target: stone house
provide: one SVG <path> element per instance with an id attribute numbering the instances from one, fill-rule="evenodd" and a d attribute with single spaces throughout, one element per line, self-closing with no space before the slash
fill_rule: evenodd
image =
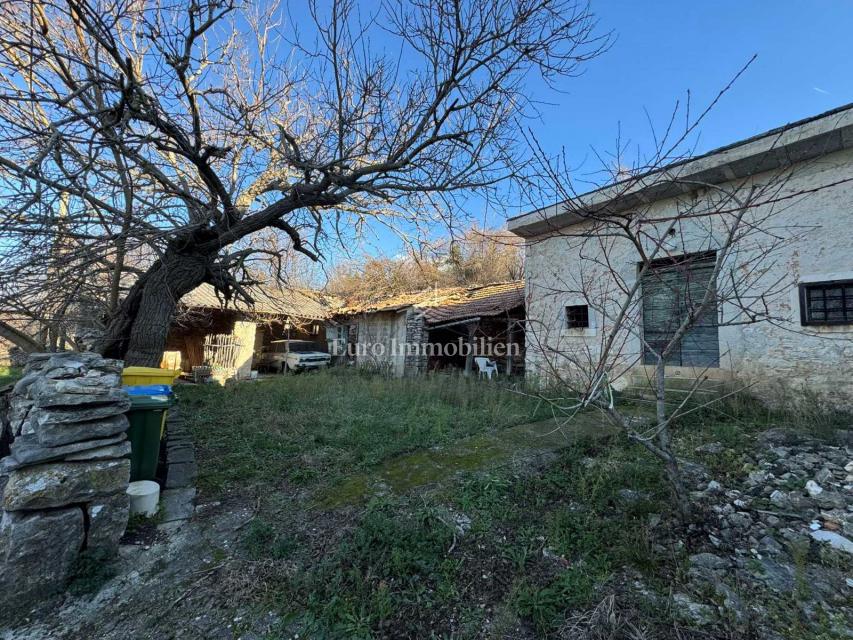
<path id="1" fill-rule="evenodd" d="M 372 302 L 343 307 L 335 317 L 340 326 L 347 326 L 346 358 L 358 366 L 369 366 L 384 370 L 395 376 L 415 375 L 430 371 L 444 371 L 459 370 L 469 372 L 473 369 L 473 356 L 482 355 L 496 361 L 501 373 L 524 374 L 524 284 L 521 280 L 480 286 L 437 288 L 397 295 Z"/>
<path id="2" fill-rule="evenodd" d="M 637 329 L 619 336 L 625 347 L 611 374 L 620 388 L 650 374 L 649 350 L 666 332 L 666 323 L 673 318 L 659 305 L 669 294 L 639 276 L 635 250 L 619 238 L 600 242 L 600 250 L 576 240 L 592 227 L 591 216 L 640 216 L 657 232 L 687 208 L 710 202 L 711 194 L 777 185 L 776 192 L 748 214 L 771 221 L 778 239 L 770 260 L 762 247 L 743 246 L 727 258 L 718 278 L 749 274 L 753 287 L 737 294 L 763 300 L 772 322 L 737 322 L 735 305 L 721 301 L 685 335 L 667 363 L 667 377 L 735 379 L 756 385 L 762 394 L 807 388 L 839 399 L 853 399 L 853 105 L 849 105 L 576 197 L 570 206 L 561 202 L 508 220 L 509 230 L 525 239 L 528 344 L 526 352 L 527 372 L 546 378 L 553 372 L 577 366 L 577 360 L 560 354 L 600 353 L 602 337 L 614 326 L 612 301 L 577 295 L 581 290 L 618 283 L 627 288 L 639 283 L 640 301 L 635 310 Z M 680 223 L 666 243 L 666 268 L 689 259 L 691 278 L 708 283 L 720 236 L 720 215 L 710 215 L 705 225 Z M 668 288 L 683 291 L 688 285 L 674 269 Z M 608 251 L 609 269 L 594 271 L 601 255 Z M 724 287 L 726 283 L 716 280 L 711 287 Z M 771 289 L 757 291 L 772 282 Z"/>

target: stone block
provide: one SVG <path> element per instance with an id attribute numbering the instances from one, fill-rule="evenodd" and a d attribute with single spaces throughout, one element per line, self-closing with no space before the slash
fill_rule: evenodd
<path id="1" fill-rule="evenodd" d="M 45 447 L 38 442 L 37 435 L 22 435 L 14 441 L 11 447 L 12 454 L 19 465 L 24 466 L 62 459 L 75 454 L 89 450 L 101 448 L 121 443 L 127 440 L 124 432 L 111 437 L 75 442 L 54 447 Z"/>
<path id="2" fill-rule="evenodd" d="M 70 461 L 85 461 L 106 460 L 129 457 L 131 452 L 131 446 L 128 440 L 119 443 L 86 450 L 66 456 L 63 460 Z"/>
<path id="3" fill-rule="evenodd" d="M 83 407 L 51 408 L 41 408 L 34 411 L 36 424 L 35 428 L 38 433 L 45 427 L 74 423 L 98 421 L 125 413 L 130 409 L 130 399 L 126 395 L 123 399 L 104 405 L 94 405 Z"/>
<path id="4" fill-rule="evenodd" d="M 72 408 L 97 405 L 104 405 L 127 402 L 127 392 L 120 388 L 93 388 L 87 393 L 42 393 L 36 397 L 34 404 L 38 408 L 52 408 L 57 407 Z"/>
<path id="5" fill-rule="evenodd" d="M 7 475 L 22 465 L 11 455 L 10 456 L 6 456 L 0 459 L 0 475 Z"/>
<path id="6" fill-rule="evenodd" d="M 54 379 L 75 378 L 86 376 L 96 376 L 100 374 L 116 374 L 121 375 L 123 364 L 121 360 L 106 359 L 94 352 L 66 352 L 51 354 L 35 354 L 28 361 L 26 373 L 37 370 L 46 377 Z M 50 356 L 45 359 L 43 355 Z"/>
<path id="7" fill-rule="evenodd" d="M 191 487 L 174 489 L 167 489 L 161 493 L 161 509 L 163 522 L 168 522 L 189 519 L 192 515 L 194 511 L 194 501 L 196 494 L 196 489 Z"/>
<path id="8" fill-rule="evenodd" d="M 186 463 L 177 463 L 168 465 L 166 481 L 166 488 L 168 489 L 191 486 L 194 482 L 197 475 L 197 466 L 195 462 L 188 462 Z"/>
<path id="9" fill-rule="evenodd" d="M 46 595 L 63 587 L 74 561 L 82 547 L 84 539 L 84 520 L 82 508 L 74 507 L 66 509 L 42 512 L 4 512 L 0 524 L 0 548 L 6 561 L 0 574 L 0 602 L 4 607 L 19 607 L 36 598 Z"/>
<path id="10" fill-rule="evenodd" d="M 14 396 L 27 397 L 31 385 L 32 385 L 40 379 L 40 375 L 37 373 L 29 373 L 24 375 L 17 381 L 13 387 L 12 393 Z"/>
<path id="11" fill-rule="evenodd" d="M 195 462 L 195 455 L 192 447 L 180 447 L 182 448 L 171 449 L 167 450 L 167 460 L 169 464 L 184 463 L 188 463 Z"/>
<path id="12" fill-rule="evenodd" d="M 58 423 L 49 423 L 39 424 L 36 428 L 37 435 L 39 443 L 44 446 L 53 447 L 88 440 L 110 437 L 127 431 L 129 424 L 126 415 L 112 415 L 107 417 L 85 421 Z M 82 412 L 69 412 L 79 416 Z"/>
<path id="13" fill-rule="evenodd" d="M 130 463 L 127 459 L 93 462 L 72 462 L 50 463 L 15 470 L 10 475 L 4 491 L 3 502 L 4 508 L 10 511 L 54 508 L 76 503 L 88 502 L 96 498 L 110 496 L 125 490 L 129 481 Z"/>
<path id="14" fill-rule="evenodd" d="M 129 496 L 125 493 L 120 493 L 106 499 L 93 501 L 87 505 L 88 525 L 86 540 L 86 550 L 100 552 L 110 555 L 117 551 L 120 539 L 126 530 L 129 516 Z"/>

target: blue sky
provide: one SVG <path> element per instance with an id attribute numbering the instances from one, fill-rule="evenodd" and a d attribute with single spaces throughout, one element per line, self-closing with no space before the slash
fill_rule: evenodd
<path id="1" fill-rule="evenodd" d="M 664 126 L 676 101 L 683 100 L 690 89 L 694 108 L 704 107 L 755 53 L 758 57 L 704 122 L 695 145 L 697 153 L 734 142 L 780 125 L 853 102 L 853 34 L 853 1 L 725 0 L 715 2 L 592 0 L 592 8 L 599 18 L 601 31 L 614 31 L 615 41 L 607 53 L 589 63 L 582 77 L 567 79 L 559 85 L 560 93 L 549 92 L 539 82 L 531 81 L 531 93 L 552 104 L 541 106 L 541 118 L 530 125 L 552 153 L 564 146 L 573 164 L 582 164 L 581 172 L 591 172 L 601 167 L 590 150 L 613 151 L 620 126 L 623 142 L 630 138 L 634 149 L 651 150 L 652 142 L 646 111 L 657 126 Z M 520 211 L 484 211 L 481 204 L 472 203 L 471 216 L 494 227 L 503 226 L 505 218 Z M 393 253 L 397 244 L 389 233 L 381 232 L 372 252 Z"/>
<path id="2" fill-rule="evenodd" d="M 755 53 L 758 57 L 702 125 L 697 151 L 702 152 L 853 101 L 853 36 L 853 2 L 839 0 L 803 2 L 788 1 L 642 2 L 592 0 L 602 29 L 612 29 L 617 39 L 609 51 L 589 64 L 584 76 L 564 82 L 565 94 L 556 98 L 558 104 L 543 109 L 542 120 L 533 126 L 556 144 L 564 144 L 572 157 L 580 161 L 591 147 L 607 150 L 613 149 L 619 123 L 623 134 L 642 147 L 651 147 L 645 108 L 657 124 L 664 125 L 675 103 L 690 89 L 694 106 L 705 106 Z"/>

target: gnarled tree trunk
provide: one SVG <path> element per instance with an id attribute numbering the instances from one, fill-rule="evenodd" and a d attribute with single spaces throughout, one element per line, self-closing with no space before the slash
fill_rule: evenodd
<path id="1" fill-rule="evenodd" d="M 125 365 L 157 367 L 161 360 L 171 322 L 179 299 L 206 280 L 213 257 L 202 254 L 169 251 L 148 270 L 134 285 L 119 306 L 109 323 L 98 349 L 104 355 L 125 360 Z"/>

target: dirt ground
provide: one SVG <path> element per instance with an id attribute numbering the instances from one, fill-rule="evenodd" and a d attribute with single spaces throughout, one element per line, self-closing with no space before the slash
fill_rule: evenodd
<path id="1" fill-rule="evenodd" d="M 0 632 L 0 637 L 10 640 L 28 640 L 93 638 L 116 639 L 141 638 L 250 638 L 234 622 L 239 613 L 231 610 L 215 586 L 215 575 L 222 569 L 224 560 L 213 553 L 213 549 L 226 548 L 252 514 L 250 509 L 200 505 L 199 516 L 190 521 L 161 525 L 154 540 L 122 545 L 115 566 L 116 576 L 107 581 L 97 593 L 76 596 L 67 593 L 51 598 Z"/>
<path id="2" fill-rule="evenodd" d="M 234 604 L 253 600 L 241 597 L 249 592 L 263 592 L 268 568 L 257 562 L 245 562 L 238 544 L 258 512 L 261 496 L 234 494 L 222 500 L 198 503 L 192 520 L 167 523 L 126 534 L 112 569 L 115 576 L 94 587 L 94 593 L 72 594 L 73 589 L 48 599 L 0 629 L 2 640 L 25 640 L 101 638 L 105 640 L 151 639 L 256 639 L 281 637 L 282 621 L 274 611 L 259 615 L 256 606 Z M 358 514 L 365 493 L 387 490 L 410 491 L 451 479 L 454 471 L 512 466 L 521 472 L 545 463 L 570 442 L 563 435 L 547 432 L 538 423 L 510 429 L 506 439 L 495 441 L 476 436 L 459 441 L 443 455 L 442 449 L 413 452 L 375 470 L 375 483 L 362 483 L 358 475 L 342 484 L 336 494 L 347 493 L 349 504 L 324 501 L 319 509 L 315 497 L 298 488 L 276 487 L 276 512 L 287 518 L 286 528 L 295 535 L 314 539 L 315 545 L 332 547 Z M 395 479 L 404 469 L 405 474 L 396 486 Z M 513 443 L 514 451 L 507 449 L 507 442 Z"/>

